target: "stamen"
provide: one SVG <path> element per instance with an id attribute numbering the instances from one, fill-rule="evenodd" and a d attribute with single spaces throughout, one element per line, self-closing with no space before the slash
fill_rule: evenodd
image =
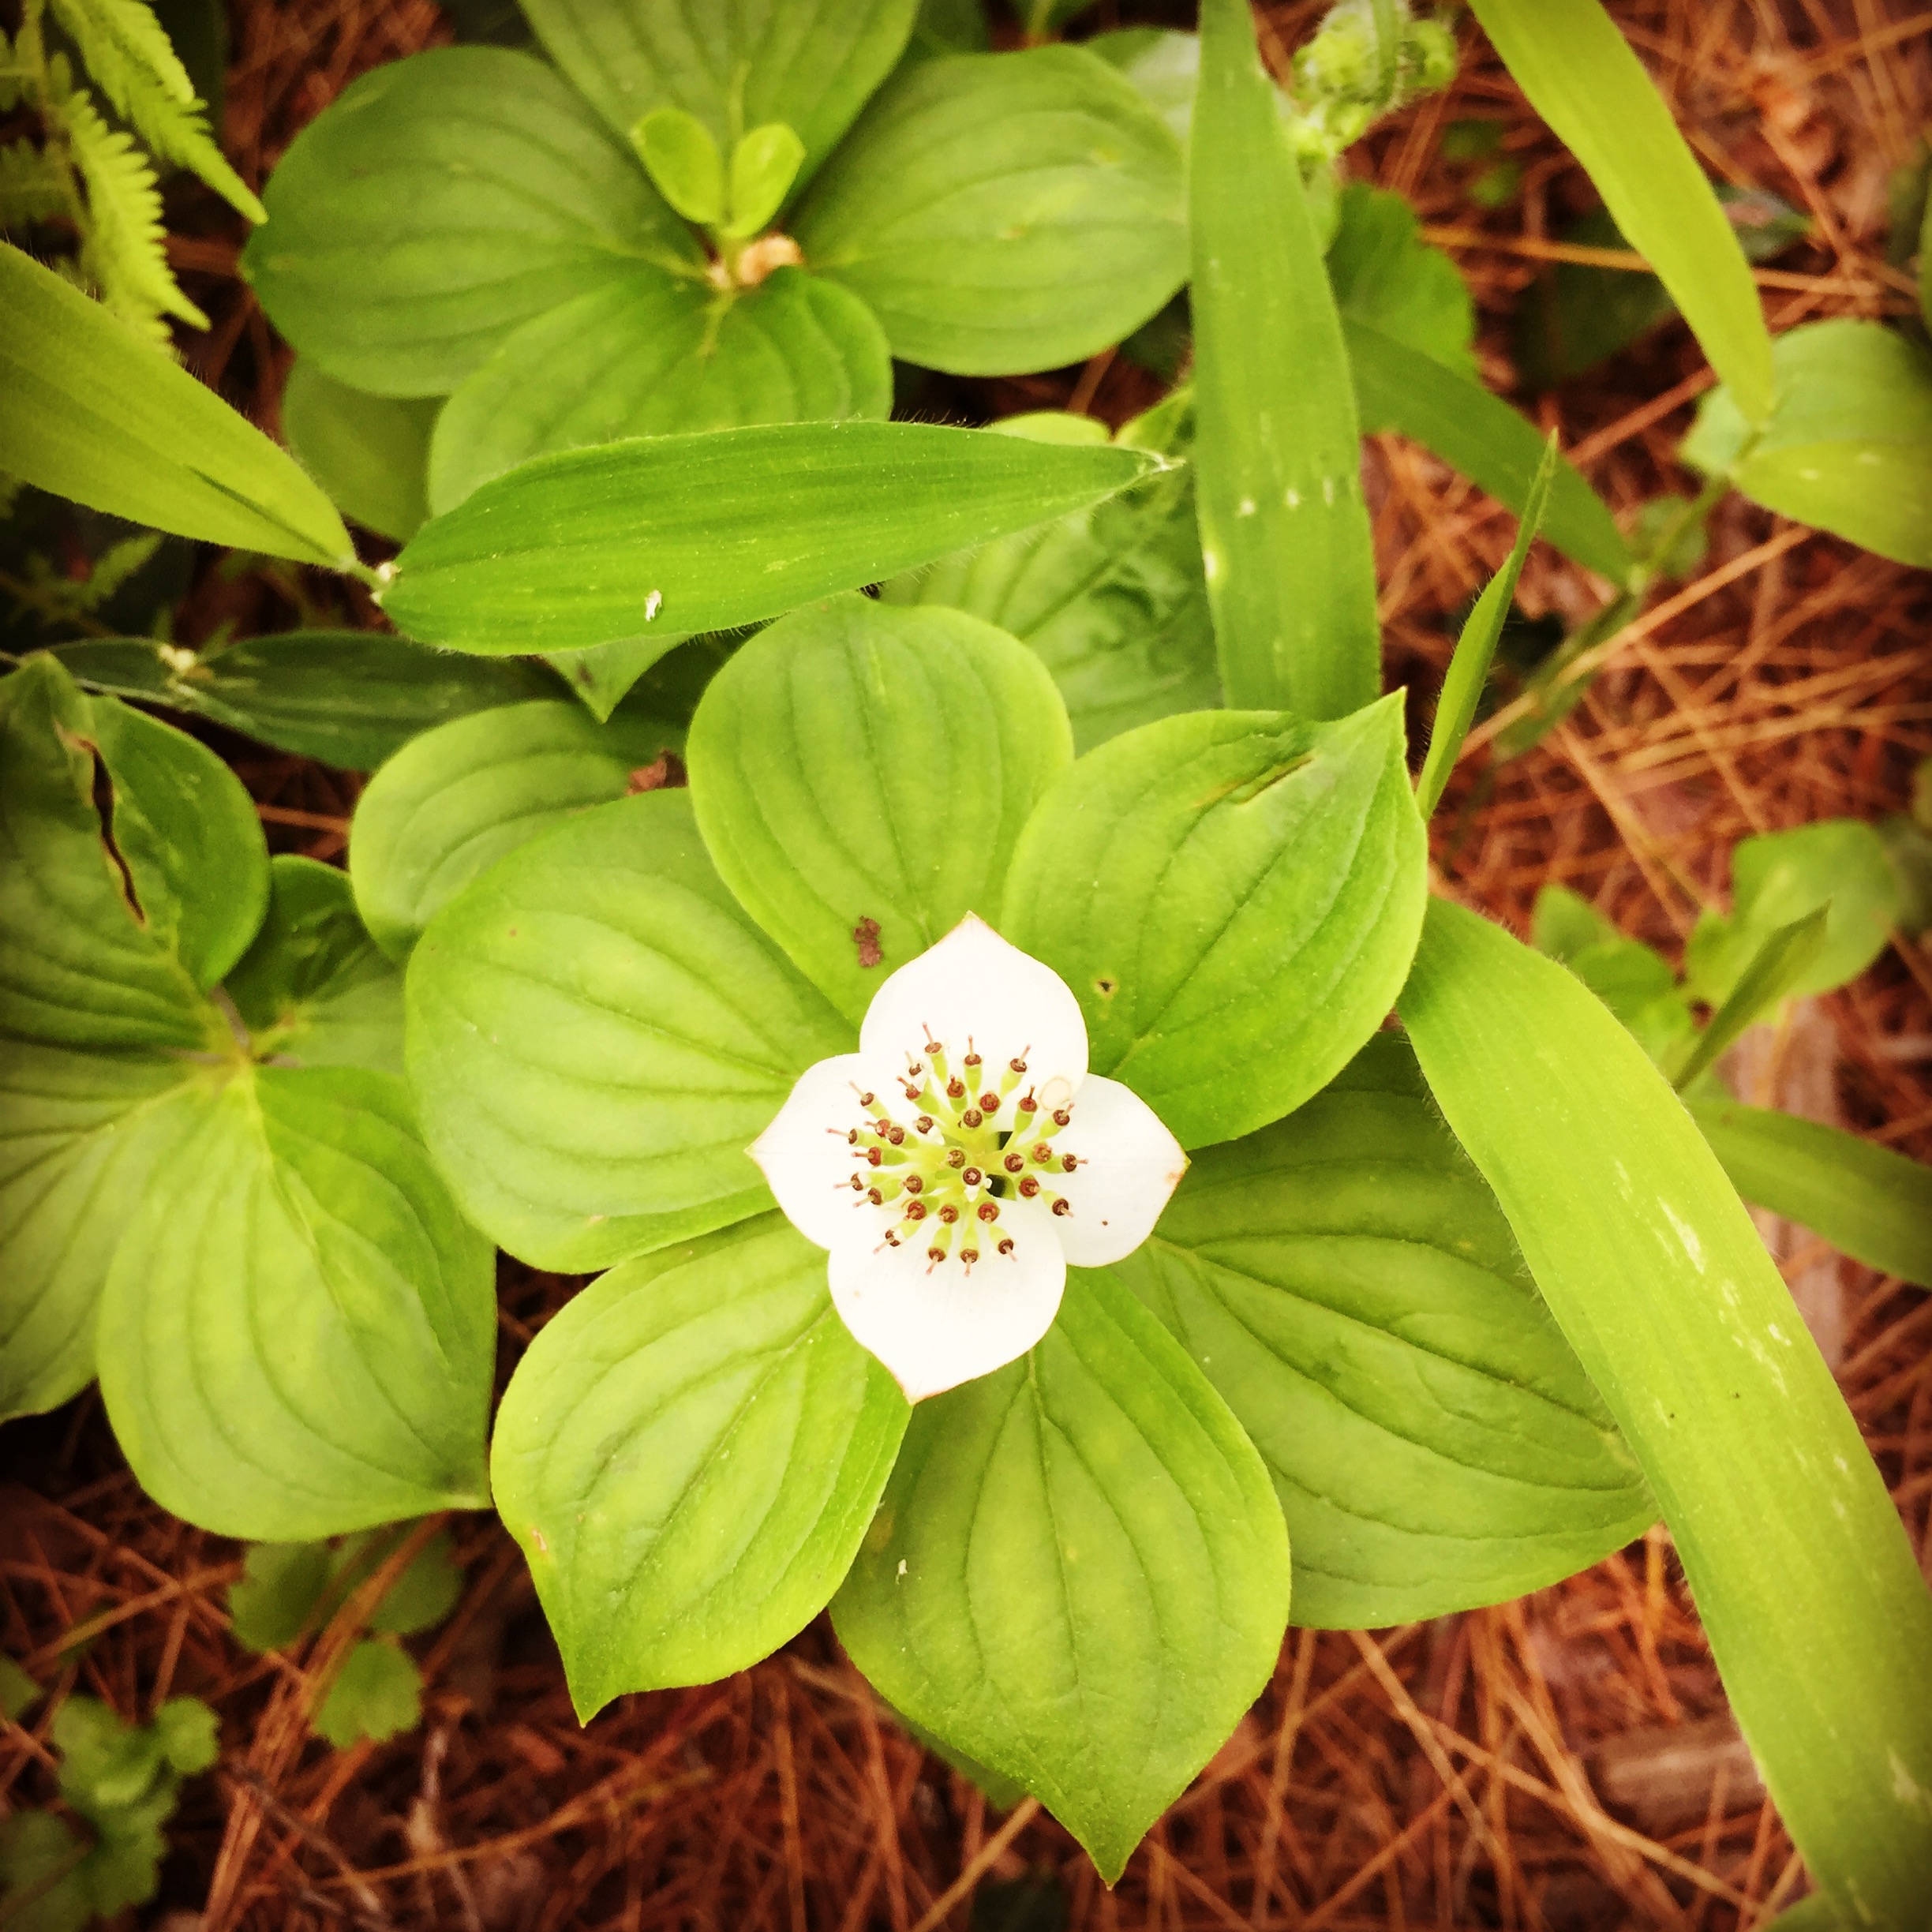
<path id="1" fill-rule="evenodd" d="M 1003 1237 L 998 1245 L 998 1252 L 1003 1257 L 1011 1257 L 1015 1251 L 1015 1244 L 1012 1237 Z"/>
<path id="2" fill-rule="evenodd" d="M 982 1092 L 979 1099 L 979 1107 L 986 1114 L 998 1113 L 1000 1103 L 999 1095 L 990 1091 Z"/>
<path id="3" fill-rule="evenodd" d="M 945 1158 L 949 1167 L 957 1169 L 963 1167 L 965 1163 L 966 1156 L 963 1149 L 956 1147 L 949 1149 Z"/>
<path id="4" fill-rule="evenodd" d="M 983 1116 L 978 1109 L 969 1107 L 962 1113 L 960 1118 L 962 1125 L 968 1129 L 976 1129 L 983 1124 Z"/>
<path id="5" fill-rule="evenodd" d="M 1067 1153 L 1061 1157 L 1060 1165 L 1063 1171 L 1069 1173 L 1073 1172 L 1081 1163 L 1077 1156 Z"/>
<path id="6" fill-rule="evenodd" d="M 1069 1106 L 1054 1110 L 1051 1118 L 1056 1128 L 1063 1128 L 1069 1124 L 1072 1109 Z"/>
<path id="7" fill-rule="evenodd" d="M 997 1200 L 988 1199 L 982 1201 L 976 1210 L 978 1217 L 983 1222 L 991 1222 L 998 1219 L 999 1207 Z"/>
<path id="8" fill-rule="evenodd" d="M 956 1222 L 960 1216 L 957 1207 L 949 1202 L 942 1205 L 938 1211 L 938 1219 L 949 1227 Z"/>
<path id="9" fill-rule="evenodd" d="M 1030 1115 L 1037 1111 L 1039 1104 L 1032 1091 L 1030 1088 L 1028 1092 L 1021 1097 L 1017 1104 L 1020 1113 Z"/>
<path id="10" fill-rule="evenodd" d="M 1024 1170 L 1024 1159 L 1018 1153 L 1009 1152 L 1003 1156 L 1002 1165 L 1009 1174 L 1017 1174 Z"/>
<path id="11" fill-rule="evenodd" d="M 1072 1212 L 1071 1204 L 1064 1196 L 1054 1200 L 1051 1211 L 1057 1216 L 1064 1216 Z"/>
<path id="12" fill-rule="evenodd" d="M 967 1091 L 964 1084 L 956 1076 L 947 1080 L 945 1091 L 949 1098 L 957 1100 L 964 1096 Z"/>
<path id="13" fill-rule="evenodd" d="M 1031 1199 L 1037 1196 L 1041 1191 L 1041 1185 L 1035 1175 L 1026 1174 L 1018 1184 L 1018 1192 L 1024 1198 Z"/>
<path id="14" fill-rule="evenodd" d="M 917 1194 L 923 1191 L 925 1184 L 923 1177 L 915 1172 L 907 1177 L 904 1182 L 905 1191 L 910 1194 Z"/>
<path id="15" fill-rule="evenodd" d="M 976 1188 L 983 1184 L 984 1177 L 980 1170 L 976 1167 L 968 1166 L 964 1171 L 960 1178 L 968 1188 Z"/>

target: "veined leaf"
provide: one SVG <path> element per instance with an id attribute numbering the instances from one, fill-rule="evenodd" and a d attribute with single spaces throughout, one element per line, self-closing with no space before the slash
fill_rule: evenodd
<path id="1" fill-rule="evenodd" d="M 450 898 L 498 859 L 589 807 L 626 797 L 633 774 L 681 739 L 681 733 L 645 720 L 600 726 L 575 702 L 552 700 L 500 707 L 442 725 L 416 738 L 378 772 L 358 801 L 348 859 L 358 906 L 376 942 L 395 960 L 405 959 L 428 921 Z"/>
<path id="2" fill-rule="evenodd" d="M 99 1372 L 110 1421 L 143 1487 L 173 1513 L 219 1533 L 268 1541 L 301 1540 L 486 1500 L 483 1443 L 495 1349 L 490 1250 L 456 1212 L 417 1140 L 401 1082 L 360 1070 L 241 1069 L 201 1108 L 196 1127 L 155 1173 L 110 1265 L 99 1327 Z"/>
<path id="3" fill-rule="evenodd" d="M 272 747 L 345 769 L 372 770 L 421 731 L 458 717 L 558 693 L 555 679 L 537 666 L 439 651 L 398 637 L 372 632 L 298 631 L 233 644 L 196 657 L 146 638 L 85 641 L 57 647 L 51 654 L 84 687 L 212 720 Z"/>
<path id="4" fill-rule="evenodd" d="M 1435 1099 L 1499 1197 L 1546 1301 L 1639 1459 L 1673 1537 L 1733 1709 L 1810 1875 L 1847 1922 L 1902 1931 L 1920 1923 L 1932 1855 L 1932 1705 L 1915 1691 L 1932 1679 L 1932 1597 L 1859 1431 L 1741 1205 L 1695 1126 L 1635 1043 L 1572 976 L 1472 915 L 1436 900 L 1401 1009 Z"/>
<path id="5" fill-rule="evenodd" d="M 1228 1402 L 1268 1466 L 1288 1526 L 1296 1570 L 1292 1620 L 1301 1625 L 1360 1629 L 1425 1619 L 1544 1586 L 1640 1534 L 1657 1513 L 1630 1452 L 1534 1290 L 1500 1209 L 1432 1109 L 1406 1043 L 1381 1033 L 1324 1092 L 1273 1127 L 1198 1155 L 1148 1244 L 1112 1269 L 1163 1322 Z"/>
<path id="6" fill-rule="evenodd" d="M 455 509 L 431 521 L 402 552 L 384 603 L 394 620 L 417 638 L 492 654 L 575 647 L 645 635 L 651 627 L 677 635 L 746 625 L 1099 501 L 1166 466 L 1159 456 L 1117 447 L 1069 447 L 923 424 L 852 421 L 842 423 L 783 425 L 647 438 L 537 459 L 481 488 Z"/>
<path id="7" fill-rule="evenodd" d="M 425 482 L 430 438 L 440 406 L 435 399 L 376 397 L 339 383 L 307 358 L 298 358 L 289 373 L 282 400 L 283 429 L 290 447 L 343 513 L 368 529 L 399 542 L 406 541 L 428 516 Z"/>
<path id="8" fill-rule="evenodd" d="M 700 841 L 686 792 L 661 790 L 592 809 L 500 860 L 442 908 L 419 941 L 407 973 L 409 1067 L 426 1139 L 471 1219 L 512 1252 L 541 1266 L 585 1271 L 728 1225 L 767 1207 L 769 1197 L 745 1150 L 773 1116 L 806 1065 L 852 1048 L 852 1030 L 797 973 L 728 892 Z"/>
<path id="9" fill-rule="evenodd" d="M 1181 156 L 1175 139 L 1127 81 L 1083 48 L 1058 47 L 923 61 L 900 68 L 841 145 L 796 211 L 792 226 L 811 268 L 859 296 L 876 313 L 897 357 L 958 374 L 998 374 L 1058 366 L 1098 353 L 1146 320 L 1174 294 L 1187 272 Z"/>
<path id="10" fill-rule="evenodd" d="M 1053 966 L 1080 999 L 1089 1034 L 1091 1068 L 1134 1088 L 1187 1148 L 1237 1137 L 1286 1114 L 1332 1080 L 1383 1022 L 1407 972 L 1425 901 L 1425 841 L 1406 769 L 1398 696 L 1325 726 L 1279 713 L 1199 713 L 1141 728 L 1091 751 L 1065 774 L 1035 811 L 1015 854 L 999 925 L 1012 942 Z"/>
<path id="11" fill-rule="evenodd" d="M 49 491 L 155 529 L 307 562 L 339 566 L 354 550 L 335 509 L 291 459 L 157 348 L 140 343 L 82 293 L 12 246 L 0 244 L 0 303 L 9 324 L 0 339 L 0 467 Z"/>
<path id="12" fill-rule="evenodd" d="M 1340 718 L 1372 702 L 1380 688 L 1380 644 L 1371 532 L 1361 486 L 1359 439 L 1348 357 L 1296 159 L 1278 118 L 1275 88 L 1261 69 L 1246 0 L 1204 0 L 1200 80 L 1190 161 L 1198 506 L 1206 576 L 1227 702 L 1236 707 L 1286 709 L 1312 721 Z"/>
<path id="13" fill-rule="evenodd" d="M 1866 1266 L 1932 1287 L 1932 1170 L 1879 1144 L 1817 1122 L 1724 1099 L 1690 1101 L 1690 1111 L 1738 1191 L 1745 1199 L 1807 1227 Z"/>
<path id="14" fill-rule="evenodd" d="M 740 902 L 856 1028 L 886 975 L 941 940 L 968 912 L 993 913 L 1027 816 L 1071 757 L 1070 734 L 1051 682 L 1040 662 L 1005 633 L 957 611 L 893 608 L 852 595 L 793 612 L 751 640 L 713 680 L 694 718 L 689 748 L 692 803 L 714 863 Z M 870 945 L 857 941 L 869 921 Z"/>
<path id="15" fill-rule="evenodd" d="M 574 1703 L 585 1719 L 620 1692 L 710 1681 L 758 1661 L 822 1610 L 850 1567 L 889 1473 L 910 1411 L 889 1374 L 852 1339 L 831 1306 L 824 1252 L 774 1214 L 613 1270 L 575 1299 L 546 1329 L 517 1368 L 498 1418 L 492 1463 L 496 1507 L 525 1553 L 565 1661 Z"/>
<path id="16" fill-rule="evenodd" d="M 1117 1878 L 1140 1837 L 1218 1747 L 1266 1682 L 1278 1655 L 1289 1598 L 1289 1548 L 1265 1468 L 1226 1406 L 1159 1323 L 1104 1272 L 1073 1271 L 1055 1325 L 1028 1357 L 918 1406 L 877 1517 L 833 1608 L 834 1626 L 852 1660 L 893 1706 L 959 1750 L 1036 1794 L 1086 1848 L 1106 1881 Z"/>
<path id="17" fill-rule="evenodd" d="M 1735 393 L 1748 420 L 1762 421 L 1773 402 L 1772 349 L 1750 268 L 1717 196 L 1635 54 L 1597 0 L 1471 0 L 1477 18 L 1532 106 L 1586 169 L 1620 230 L 1649 261 L 1684 315 L 1714 369 Z"/>

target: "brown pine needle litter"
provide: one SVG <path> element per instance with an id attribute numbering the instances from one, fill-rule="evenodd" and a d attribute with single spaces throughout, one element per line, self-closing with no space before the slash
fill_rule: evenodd
<path id="1" fill-rule="evenodd" d="M 1011 1932 L 1064 1923 L 1080 1932 L 1204 1928 L 1662 1928 L 1715 1932 L 1759 1924 L 1804 1892 L 1804 1877 L 1735 1729 L 1662 1530 L 1567 1583 L 1502 1607 L 1371 1634 L 1291 1632 L 1271 1688 L 1108 1893 L 1069 1840 L 1030 1801 L 1004 1816 L 906 1738 L 843 1658 L 823 1619 L 755 1671 L 712 1687 L 627 1698 L 580 1729 L 518 1552 L 487 1515 L 452 1522 L 467 1587 L 452 1620 L 414 1645 L 429 1685 L 420 1730 L 339 1753 L 310 1735 L 305 1720 L 351 1631 L 339 1621 L 286 1657 L 253 1658 L 230 1638 L 223 1603 L 239 1552 L 155 1510 L 130 1480 L 93 1397 L 0 1434 L 0 1642 L 43 1682 L 144 1718 L 170 1694 L 204 1697 L 222 1719 L 223 1761 L 187 1787 L 152 1923 L 179 1932 L 453 1927 L 466 1931 Z M 1716 514 L 1706 560 L 1611 645 L 1578 710 L 1529 757 L 1495 768 L 1478 733 L 1439 818 L 1436 859 L 1447 889 L 1522 930 L 1537 888 L 1556 880 L 1673 953 L 1705 902 L 1724 903 L 1730 846 L 1750 832 L 1903 809 L 1911 765 L 1932 751 L 1932 580 L 1732 500 Z M 1910 286 L 1883 257 L 1885 179 L 1932 118 L 1932 14 L 1908 0 L 1633 0 L 1612 7 L 1715 177 L 1769 189 L 1810 217 L 1814 234 L 1758 275 L 1771 324 L 1906 313 Z M 1485 376 L 1561 438 L 1623 518 L 1646 498 L 1695 489 L 1672 456 L 1708 374 L 1675 324 L 1548 397 L 1522 394 L 1510 359 L 1512 309 L 1591 192 L 1466 25 L 1472 52 L 1451 94 L 1421 103 L 1354 152 L 1354 172 L 1410 195 L 1477 295 Z M 1932 1157 L 1932 960 L 1900 944 L 1852 990 L 1805 1006 L 1746 1069 L 1754 1091 Z M 1845 1389 L 1923 1558 L 1932 1559 L 1932 1297 L 1843 1262 L 1799 1230 L 1766 1228 L 1814 1324 L 1827 1323 Z M 1381 438 L 1368 457 L 1391 665 L 1422 727 L 1462 611 L 1509 548 L 1509 516 L 1418 449 Z M 238 165 L 257 185 L 296 130 L 361 70 L 447 37 L 432 0 L 234 0 L 227 131 Z M 233 269 L 238 234 L 210 198 L 185 194 L 174 208 L 177 267 L 215 327 L 185 349 L 199 372 L 271 427 L 286 358 Z M 338 857 L 357 781 L 213 733 L 256 793 L 276 845 Z M 182 633 L 374 620 L 335 586 L 283 571 L 198 583 Z M 967 418 L 1069 401 L 1118 421 L 1154 398 L 1151 378 L 1113 355 L 1080 370 L 947 392 Z M 1503 209 L 1476 208 L 1440 136 L 1462 118 L 1499 120 L 1522 189 Z M 50 1800 L 49 1701 L 0 1736 L 0 1807 Z M 577 1284 L 504 1267 L 503 1369 Z M 1604 590 L 1539 545 L 1520 601 L 1577 621 Z M 1294 47 L 1317 9 L 1271 9 L 1270 58 Z"/>

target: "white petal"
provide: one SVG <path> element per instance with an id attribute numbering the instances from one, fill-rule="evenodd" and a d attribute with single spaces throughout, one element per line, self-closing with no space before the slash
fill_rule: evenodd
<path id="1" fill-rule="evenodd" d="M 1073 992 L 1051 968 L 1010 945 L 976 915 L 969 914 L 950 934 L 887 978 L 874 998 L 862 1024 L 861 1051 L 898 1064 L 905 1054 L 922 1053 L 928 1030 L 945 1050 L 954 1070 L 960 1069 L 970 1039 L 996 1080 L 1011 1059 L 1024 1054 L 1029 1082 L 1043 1089 L 1058 1079 L 1076 1088 L 1088 1066 L 1088 1040 L 1083 1016 Z M 1002 1110 L 1002 1123 L 1010 1125 L 1012 1099 Z"/>
<path id="2" fill-rule="evenodd" d="M 760 1169 L 783 1211 L 808 1239 L 825 1248 L 862 1235 L 873 1240 L 894 1219 L 850 1189 L 849 1178 L 859 1166 L 844 1136 L 865 1118 L 855 1090 L 878 1092 L 882 1103 L 900 1099 L 892 1068 L 863 1053 L 837 1056 L 815 1063 L 800 1076 L 781 1109 L 747 1151 Z"/>
<path id="3" fill-rule="evenodd" d="M 1051 1327 L 1065 1283 L 1065 1264 L 1058 1235 L 1061 1223 L 1034 1203 L 1003 1202 L 999 1230 L 1015 1239 L 1015 1253 L 1002 1259 L 987 1241 L 983 1258 L 968 1272 L 955 1257 L 935 1266 L 912 1245 L 877 1249 L 843 1239 L 829 1256 L 829 1277 L 833 1303 L 852 1335 L 893 1373 L 909 1401 L 916 1402 L 994 1371 L 1028 1351 Z"/>
<path id="4" fill-rule="evenodd" d="M 1071 1174 L 1051 1173 L 1049 1184 L 1069 1201 L 1073 1212 L 1054 1221 L 1068 1261 L 1074 1266 L 1100 1266 L 1124 1258 L 1146 1241 L 1189 1163 L 1177 1140 L 1147 1103 L 1122 1084 L 1102 1076 L 1088 1076 L 1078 1091 L 1070 1122 L 1052 1143 L 1057 1150 L 1080 1156 L 1083 1164 Z"/>

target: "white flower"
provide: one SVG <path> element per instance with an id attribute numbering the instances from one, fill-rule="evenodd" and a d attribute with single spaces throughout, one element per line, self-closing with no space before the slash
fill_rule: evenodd
<path id="1" fill-rule="evenodd" d="M 1088 1039 L 1078 1002 L 1060 977 L 969 915 L 951 934 L 883 982 L 864 1017 L 859 1052 L 820 1061 L 807 1070 L 751 1151 L 785 1215 L 811 1241 L 829 1249 L 829 1290 L 841 1319 L 915 1402 L 990 1372 L 1028 1351 L 1053 1324 L 1069 1264 L 1096 1267 L 1124 1258 L 1148 1237 L 1188 1163 L 1181 1148 L 1151 1110 L 1122 1084 L 1088 1073 Z"/>

